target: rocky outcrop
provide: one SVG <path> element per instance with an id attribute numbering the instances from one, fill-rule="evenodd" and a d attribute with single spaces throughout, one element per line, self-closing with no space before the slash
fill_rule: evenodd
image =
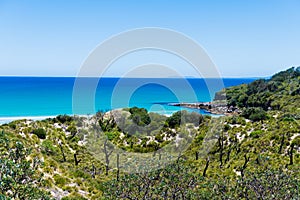
<path id="1" fill-rule="evenodd" d="M 188 103 L 170 103 L 169 105 L 173 106 L 177 106 L 189 108 L 196 109 L 201 109 L 206 111 L 212 114 L 229 115 L 238 114 L 242 112 L 236 107 L 230 106 L 228 107 L 226 103 L 224 102 L 218 102 L 212 101 L 214 102 L 206 102 Z"/>

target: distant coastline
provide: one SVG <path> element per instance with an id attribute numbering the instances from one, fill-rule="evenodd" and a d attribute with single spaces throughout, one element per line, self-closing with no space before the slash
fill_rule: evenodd
<path id="1" fill-rule="evenodd" d="M 31 121 L 43 120 L 49 118 L 54 118 L 57 116 L 19 116 L 15 117 L 0 117 L 0 125 L 12 122 L 12 121 L 21 120 L 33 120 Z"/>

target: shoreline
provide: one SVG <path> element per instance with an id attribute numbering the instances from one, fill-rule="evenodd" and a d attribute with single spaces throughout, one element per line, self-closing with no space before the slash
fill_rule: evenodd
<path id="1" fill-rule="evenodd" d="M 12 122 L 18 120 L 33 120 L 31 121 L 43 120 L 49 118 L 53 118 L 57 117 L 57 115 L 53 115 L 51 116 L 20 116 L 4 117 L 0 117 L 0 125 L 1 125 Z"/>
<path id="2" fill-rule="evenodd" d="M 0 117 L 0 125 L 6 124 L 14 121 L 21 120 L 29 120 L 34 121 L 43 120 L 49 118 L 56 118 L 59 114 L 57 115 L 51 115 L 31 116 L 6 116 Z M 204 103 L 198 103 L 168 103 L 168 105 L 178 107 L 193 109 L 201 110 L 201 109 L 206 111 L 209 115 L 228 115 L 221 112 L 214 112 L 213 109 L 208 109 L 208 108 L 204 106 L 203 108 L 202 104 Z M 177 111 L 169 112 L 165 112 L 161 111 L 163 112 L 153 112 L 168 117 L 170 117 L 174 112 L 178 112 Z M 86 117 L 93 115 L 94 114 L 88 114 L 84 115 L 76 115 L 74 116 Z M 73 114 L 60 114 L 63 115 L 73 116 L 75 115 Z M 199 108 L 199 104 L 201 105 Z"/>
<path id="3" fill-rule="evenodd" d="M 52 119 L 57 117 L 59 115 L 51 115 L 47 116 L 22 116 L 0 117 L 0 126 L 4 124 L 7 124 L 14 121 L 21 120 L 35 121 L 44 120 L 50 118 Z M 73 116 L 85 117 L 94 116 L 91 114 L 82 115 L 66 114 L 60 114 L 62 115 Z M 159 113 L 157 114 L 163 115 L 170 118 L 171 114 L 162 113 Z"/>

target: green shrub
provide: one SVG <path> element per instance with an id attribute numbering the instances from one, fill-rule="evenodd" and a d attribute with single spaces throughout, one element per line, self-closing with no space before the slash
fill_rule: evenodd
<path id="1" fill-rule="evenodd" d="M 150 125 L 149 124 L 151 123 L 151 119 L 149 115 L 147 110 L 143 108 L 133 107 L 129 109 L 129 111 L 131 114 L 130 119 L 132 119 L 134 123 L 135 123 L 140 126 Z"/>
<path id="2" fill-rule="evenodd" d="M 70 132 L 72 134 L 70 135 L 75 135 L 77 132 L 77 128 L 73 125 L 72 125 L 68 127 L 66 131 Z"/>
<path id="3" fill-rule="evenodd" d="M 10 123 L 7 125 L 11 128 L 15 130 L 16 128 L 16 124 L 14 123 Z"/>
<path id="4" fill-rule="evenodd" d="M 178 111 L 174 113 L 169 117 L 168 117 L 166 121 L 167 125 L 171 128 L 179 127 L 182 124 L 190 123 L 195 125 L 193 126 L 197 126 L 200 124 L 204 121 L 204 117 L 200 114 L 195 112 L 188 112 L 185 110 L 181 111 Z"/>
<path id="5" fill-rule="evenodd" d="M 250 137 L 255 138 L 259 138 L 259 136 L 264 132 L 261 130 L 257 130 L 255 131 L 254 131 L 250 133 Z"/>
<path id="6" fill-rule="evenodd" d="M 155 135 L 155 139 L 156 141 L 161 143 L 161 142 L 165 141 L 163 139 L 163 135 L 159 133 L 160 134 Z"/>
<path id="7" fill-rule="evenodd" d="M 51 140 L 46 139 L 46 141 L 45 139 L 42 143 L 42 153 L 44 153 L 48 155 L 55 155 L 57 153 L 57 149 L 53 144 Z"/>
<path id="8" fill-rule="evenodd" d="M 46 137 L 46 131 L 42 128 L 37 128 L 39 129 L 35 129 L 33 132 L 33 134 L 37 135 L 39 139 L 45 139 Z"/>
<path id="9" fill-rule="evenodd" d="M 67 184 L 68 180 L 67 179 L 63 177 L 58 174 L 55 174 L 53 177 L 56 185 L 61 186 L 65 186 L 63 185 Z"/>
<path id="10" fill-rule="evenodd" d="M 55 119 L 54 117 L 54 122 L 61 122 L 62 123 L 69 122 L 73 121 L 73 118 L 71 116 L 65 115 L 58 115 Z"/>
<path id="11" fill-rule="evenodd" d="M 260 107 L 251 107 L 244 109 L 242 115 L 243 116 L 246 118 L 247 118 L 253 121 L 259 121 L 263 120 L 267 118 L 267 114 L 266 111 L 265 111 Z"/>
<path id="12" fill-rule="evenodd" d="M 70 193 L 76 191 L 76 187 L 67 186 L 63 186 L 62 188 L 64 191 L 68 191 Z"/>
<path id="13" fill-rule="evenodd" d="M 179 126 L 181 123 L 181 111 L 180 111 L 173 113 L 169 118 L 168 116 L 167 123 L 170 128 L 174 128 Z"/>
<path id="14" fill-rule="evenodd" d="M 224 131 L 227 131 L 231 129 L 230 125 L 226 124 L 224 126 Z"/>
<path id="15" fill-rule="evenodd" d="M 109 131 L 111 132 L 107 132 L 105 133 L 107 137 L 109 140 L 114 140 L 112 139 L 118 138 L 119 134 L 118 132 L 114 131 Z"/>
<path id="16" fill-rule="evenodd" d="M 74 170 L 72 173 L 72 175 L 76 178 L 82 178 L 87 179 L 91 177 L 91 175 L 87 173 L 84 172 L 84 171 L 77 169 L 78 170 Z"/>

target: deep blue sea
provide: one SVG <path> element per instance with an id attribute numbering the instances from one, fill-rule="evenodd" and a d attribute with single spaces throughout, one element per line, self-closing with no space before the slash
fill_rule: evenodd
<path id="1" fill-rule="evenodd" d="M 101 78 L 95 90 L 91 90 L 88 84 L 85 85 L 87 91 L 92 91 L 93 102 L 91 103 L 85 99 L 86 93 L 84 92 L 77 97 L 77 106 L 80 109 L 73 109 L 73 90 L 75 78 L 67 77 L 0 77 L 0 118 L 10 117 L 31 116 L 52 116 L 60 114 L 92 114 L 98 110 L 105 111 L 117 108 L 137 106 L 145 108 L 151 111 L 169 114 L 180 109 L 180 108 L 167 105 L 168 103 L 183 102 L 195 102 L 195 98 L 191 98 L 190 92 L 177 78 L 163 79 L 147 79 L 146 82 L 141 79 L 133 78 L 122 79 L 116 78 Z M 192 79 L 186 79 L 196 95 L 196 101 L 206 102 L 212 100 L 213 93 L 220 90 L 220 86 L 213 87 L 211 91 L 208 90 L 204 79 Z M 237 85 L 251 82 L 256 79 L 250 78 L 225 78 L 223 81 L 225 87 Z M 86 79 L 91 80 L 94 78 L 87 78 Z M 171 89 L 165 86 L 171 86 Z M 205 111 L 197 111 L 202 113 Z"/>

